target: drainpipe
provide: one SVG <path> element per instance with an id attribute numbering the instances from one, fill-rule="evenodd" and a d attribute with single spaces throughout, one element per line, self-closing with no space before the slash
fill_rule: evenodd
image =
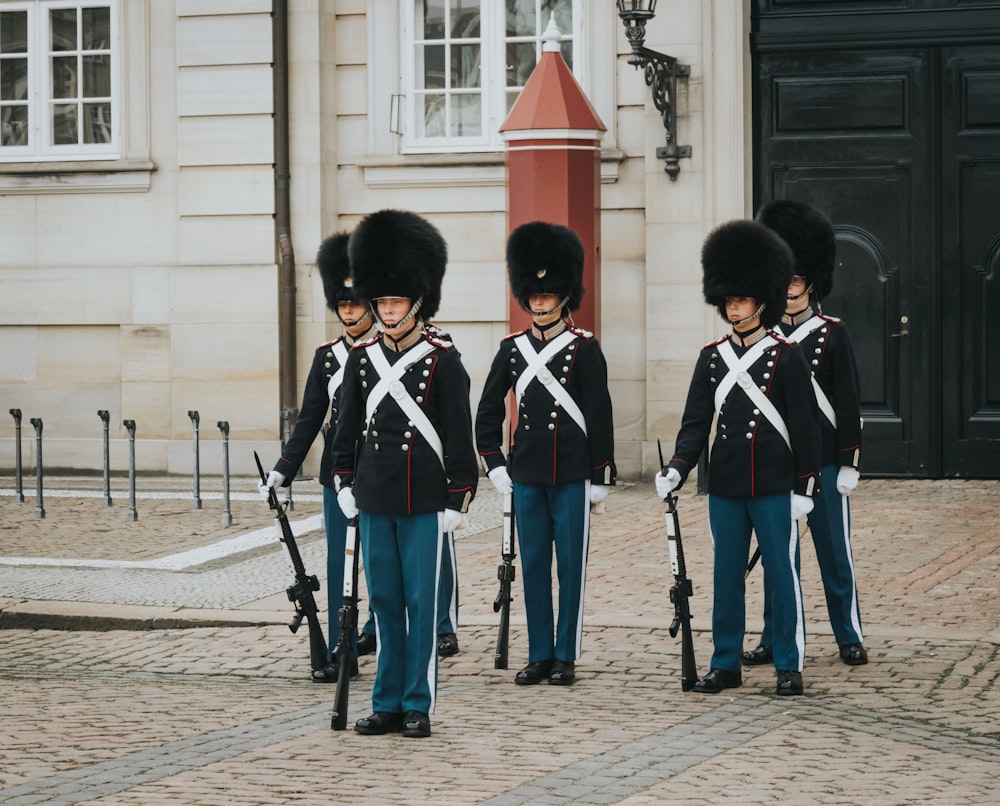
<path id="1" fill-rule="evenodd" d="M 279 396 L 283 431 L 295 422 L 297 400 L 296 377 L 296 298 L 294 253 L 290 230 L 290 201 L 288 71 L 288 0 L 272 0 L 274 139 L 275 221 L 276 246 L 278 261 L 278 280 Z M 290 413 L 291 421 L 284 415 Z"/>

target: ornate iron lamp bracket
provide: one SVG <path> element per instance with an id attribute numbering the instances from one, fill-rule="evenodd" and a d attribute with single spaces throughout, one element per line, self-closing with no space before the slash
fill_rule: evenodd
<path id="1" fill-rule="evenodd" d="M 665 145 L 656 149 L 657 158 L 665 160 L 665 171 L 673 182 L 680 171 L 679 159 L 692 157 L 692 147 L 677 145 L 676 113 L 677 79 L 690 77 L 690 66 L 681 64 L 673 57 L 644 47 L 646 21 L 653 16 L 652 8 L 645 11 L 628 8 L 628 4 L 619 0 L 619 13 L 625 25 L 626 33 L 633 51 L 628 63 L 638 68 L 642 66 L 646 85 L 652 88 L 653 102 L 662 119 L 665 130 Z"/>

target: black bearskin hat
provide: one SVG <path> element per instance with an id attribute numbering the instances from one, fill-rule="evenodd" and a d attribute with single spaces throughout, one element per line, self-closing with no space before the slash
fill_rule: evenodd
<path id="1" fill-rule="evenodd" d="M 372 302 L 381 297 L 408 297 L 415 303 L 419 298 L 423 300 L 419 315 L 424 320 L 432 318 L 437 312 L 441 299 L 441 287 L 447 263 L 447 246 L 440 232 L 425 219 L 409 211 L 385 209 L 369 214 L 360 222 L 350 237 L 348 252 L 357 292 L 362 297 Z"/>
<path id="2" fill-rule="evenodd" d="M 347 301 L 364 304 L 364 300 L 358 295 L 353 284 L 348 256 L 349 233 L 341 232 L 330 236 L 322 242 L 317 253 L 316 262 L 322 280 L 327 306 L 336 314 L 339 302 Z"/>
<path id="3" fill-rule="evenodd" d="M 805 278 L 812 285 L 815 297 L 821 301 L 832 291 L 836 248 L 835 230 L 831 221 L 821 210 L 803 203 L 789 200 L 775 200 L 764 205 L 757 214 L 756 220 L 776 232 L 791 247 L 796 264 L 794 273 Z"/>
<path id="4" fill-rule="evenodd" d="M 532 294 L 551 293 L 568 300 L 566 306 L 569 311 L 574 311 L 579 307 L 584 293 L 583 284 L 584 247 L 576 233 L 567 227 L 540 221 L 519 225 L 510 235 L 507 242 L 506 257 L 511 288 L 513 295 L 525 309 L 529 308 L 528 300 Z"/>
<path id="5" fill-rule="evenodd" d="M 761 316 L 762 324 L 768 328 L 775 326 L 781 319 L 786 307 L 787 289 L 793 275 L 794 257 L 788 245 L 773 231 L 756 222 L 744 220 L 735 220 L 720 225 L 708 235 L 702 249 L 703 292 L 706 302 L 717 307 L 724 320 L 728 321 L 725 307 L 726 297 L 750 297 L 765 306 Z"/>

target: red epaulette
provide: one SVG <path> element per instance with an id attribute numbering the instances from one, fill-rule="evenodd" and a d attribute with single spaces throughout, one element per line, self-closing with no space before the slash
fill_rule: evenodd
<path id="1" fill-rule="evenodd" d="M 591 332 L 581 328 L 572 325 L 568 325 L 567 328 L 568 330 L 576 335 L 581 338 L 589 340 L 594 338 L 594 334 Z"/>
<path id="2" fill-rule="evenodd" d="M 367 340 L 355 342 L 351 349 L 354 350 L 361 348 L 365 348 L 374 344 L 381 338 L 382 334 L 378 332 Z"/>
<path id="3" fill-rule="evenodd" d="M 446 349 L 452 349 L 454 346 L 453 342 L 448 338 L 445 337 L 448 335 L 436 329 L 433 331 L 425 329 L 424 336 L 428 342 L 439 348 Z"/>
<path id="4" fill-rule="evenodd" d="M 528 332 L 530 328 L 526 328 L 521 330 L 510 333 L 503 337 L 502 341 L 506 341 L 514 339 Z"/>
<path id="5" fill-rule="evenodd" d="M 787 340 L 776 331 L 770 330 L 767 332 L 780 344 L 787 346 L 794 346 L 795 343 Z"/>

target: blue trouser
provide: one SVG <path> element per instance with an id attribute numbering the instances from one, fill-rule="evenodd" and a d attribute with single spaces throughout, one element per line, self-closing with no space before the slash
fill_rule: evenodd
<path id="1" fill-rule="evenodd" d="M 458 590 L 457 560 L 455 551 L 454 532 L 442 534 L 442 563 L 438 599 L 438 618 L 437 631 L 438 635 L 442 635 L 456 632 L 459 605 Z M 376 633 L 374 617 L 370 608 L 362 632 L 374 636 Z"/>
<path id="2" fill-rule="evenodd" d="M 454 532 L 442 533 L 441 570 L 437 607 L 438 611 L 437 634 L 442 635 L 456 632 L 458 620 L 458 586 L 457 563 L 455 553 L 455 539 Z"/>
<path id="3" fill-rule="evenodd" d="M 761 550 L 761 560 L 772 584 L 769 596 L 771 605 L 774 664 L 777 670 L 802 671 L 805 642 L 805 631 L 799 570 L 800 558 L 797 526 L 792 522 L 789 492 L 754 498 L 732 498 L 709 495 L 709 518 L 714 551 L 714 597 L 712 618 L 714 650 L 710 668 L 736 672 L 740 670 L 745 628 L 745 571 L 750 544 L 751 532 L 755 531 Z"/>
<path id="4" fill-rule="evenodd" d="M 850 539 L 850 521 L 849 498 L 840 494 L 836 488 L 838 465 L 829 465 L 821 468 L 821 493 L 807 518 L 821 574 L 829 618 L 836 641 L 840 646 L 863 642 L 857 588 Z M 761 645 L 771 645 L 771 617 L 768 597 L 769 581 L 765 572 L 764 581 L 764 626 L 760 641 Z"/>
<path id="5" fill-rule="evenodd" d="M 513 494 L 521 559 L 529 648 L 529 662 L 553 659 L 573 662 L 581 656 L 583 609 L 590 520 L 589 495 L 590 481 L 582 481 L 553 486 L 513 484 Z M 552 574 L 553 547 L 555 552 L 559 587 L 557 625 L 553 615 Z"/>
<path id="6" fill-rule="evenodd" d="M 324 519 L 327 544 L 328 635 L 328 659 L 332 660 L 333 653 L 339 640 L 339 630 L 337 614 L 343 602 L 346 533 L 348 521 L 340 507 L 334 489 L 323 486 Z M 352 639 L 352 651 L 356 642 L 356 634 Z M 351 654 L 356 657 L 356 651 Z"/>
<path id="7" fill-rule="evenodd" d="M 373 710 L 377 712 L 402 713 L 413 711 L 428 713 L 433 712 L 437 685 L 436 614 L 441 558 L 441 525 L 439 513 L 404 516 L 378 515 L 360 511 L 359 524 L 371 605 L 375 618 L 377 641 L 377 669 L 372 698 Z"/>

